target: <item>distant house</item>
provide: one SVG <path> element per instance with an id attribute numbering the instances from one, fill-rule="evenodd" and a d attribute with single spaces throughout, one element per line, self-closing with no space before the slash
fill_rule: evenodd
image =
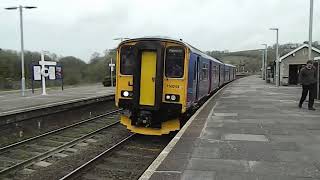
<path id="1" fill-rule="evenodd" d="M 280 84 L 283 85 L 294 85 L 298 84 L 299 71 L 306 63 L 308 59 L 308 46 L 309 45 L 305 44 L 280 57 Z M 320 56 L 320 50 L 314 47 L 312 47 L 312 57 L 316 57 Z"/>

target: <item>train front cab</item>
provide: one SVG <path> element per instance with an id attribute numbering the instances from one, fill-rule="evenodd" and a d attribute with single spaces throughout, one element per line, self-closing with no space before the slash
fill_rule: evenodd
<path id="1" fill-rule="evenodd" d="M 143 40 L 139 41 L 131 41 L 125 42 L 118 47 L 117 55 L 117 69 L 116 106 L 126 109 L 125 113 L 121 115 L 121 123 L 127 126 L 128 129 L 135 133 L 150 135 L 158 135 L 167 134 L 171 131 L 180 130 L 180 115 L 186 111 L 187 77 L 188 62 L 187 61 L 189 52 L 187 48 L 181 44 L 170 41 Z"/>

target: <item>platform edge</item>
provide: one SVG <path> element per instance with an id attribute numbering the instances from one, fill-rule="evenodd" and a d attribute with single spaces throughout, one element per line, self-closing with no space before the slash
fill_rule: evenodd
<path id="1" fill-rule="evenodd" d="M 207 100 L 195 113 L 187 122 L 183 127 L 169 143 L 163 150 L 159 155 L 148 168 L 140 177 L 139 180 L 149 180 L 156 170 L 164 160 L 176 144 L 180 139 L 184 133 L 193 121 L 198 115 L 207 105 L 208 103 L 218 95 L 219 95 L 221 91 L 222 91 L 231 84 L 237 80 L 234 81 L 229 83 L 224 86 L 220 89 Z"/>

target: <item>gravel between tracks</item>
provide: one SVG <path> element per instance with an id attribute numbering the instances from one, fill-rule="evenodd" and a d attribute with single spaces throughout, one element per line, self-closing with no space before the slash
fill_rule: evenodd
<path id="1" fill-rule="evenodd" d="M 81 165 L 85 162 L 88 161 L 100 153 L 104 150 L 110 147 L 121 139 L 129 135 L 131 133 L 124 127 L 122 127 L 111 133 L 99 133 L 99 135 L 93 135 L 98 141 L 94 143 L 90 143 L 89 146 L 83 147 L 79 149 L 79 151 L 64 158 L 60 159 L 52 164 L 51 166 L 44 168 L 38 170 L 30 175 L 23 176 L 20 174 L 14 177 L 13 179 L 19 179 L 28 180 L 26 179 L 35 180 L 42 180 L 44 179 L 49 180 L 58 179 L 62 177 L 69 172 L 70 172 L 77 167 Z"/>
<path id="2" fill-rule="evenodd" d="M 71 180 L 75 179 L 76 180 L 83 179 L 87 180 L 96 179 L 133 180 L 138 179 L 169 142 L 173 137 L 168 135 L 158 136 L 154 136 L 136 135 L 123 143 L 118 146 L 110 152 L 105 154 L 95 161 L 88 165 L 88 167 L 84 168 L 75 176 L 69 179 Z"/>

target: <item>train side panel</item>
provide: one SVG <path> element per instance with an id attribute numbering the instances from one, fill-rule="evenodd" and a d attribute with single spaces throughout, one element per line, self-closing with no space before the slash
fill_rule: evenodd
<path id="1" fill-rule="evenodd" d="M 230 79 L 232 82 L 233 78 L 234 71 L 233 67 L 230 67 Z"/>
<path id="2" fill-rule="evenodd" d="M 197 69 L 197 55 L 193 53 L 190 53 L 189 60 L 188 77 L 187 97 L 187 107 L 190 108 L 196 101 L 197 82 L 197 73 L 196 75 Z"/>
<path id="3" fill-rule="evenodd" d="M 225 71 L 224 73 L 224 71 L 225 67 L 224 69 L 224 64 L 220 64 L 219 67 L 219 86 L 221 86 L 225 83 L 224 78 Z"/>
<path id="4" fill-rule="evenodd" d="M 232 81 L 235 79 L 235 66 L 229 64 L 225 64 L 225 81 L 226 81 L 225 83 Z"/>
<path id="5" fill-rule="evenodd" d="M 198 73 L 199 77 L 199 94 L 198 99 L 202 99 L 204 97 L 208 95 L 209 88 L 210 84 L 209 77 L 209 60 L 205 58 L 201 57 L 200 57 Z"/>
<path id="6" fill-rule="evenodd" d="M 207 96 L 212 92 L 219 88 L 220 84 L 220 82 L 222 86 L 224 77 L 222 77 L 223 72 L 220 75 L 220 70 L 219 68 L 223 66 L 223 64 L 209 59 L 204 58 L 199 55 L 195 53 L 190 53 L 189 61 L 188 78 L 188 86 L 187 103 L 187 107 L 190 107 L 196 103 L 201 99 L 206 96 Z M 223 79 L 222 80 L 221 82 L 219 78 Z"/>
<path id="7" fill-rule="evenodd" d="M 230 67 L 226 65 L 223 67 L 225 67 L 225 71 L 224 75 L 225 83 L 228 83 L 230 80 L 230 74 L 229 76 L 230 71 Z"/>
<path id="8" fill-rule="evenodd" d="M 210 93 L 214 91 L 219 88 L 219 63 L 212 61 L 211 68 L 211 78 L 212 78 L 211 82 L 211 86 Z"/>

